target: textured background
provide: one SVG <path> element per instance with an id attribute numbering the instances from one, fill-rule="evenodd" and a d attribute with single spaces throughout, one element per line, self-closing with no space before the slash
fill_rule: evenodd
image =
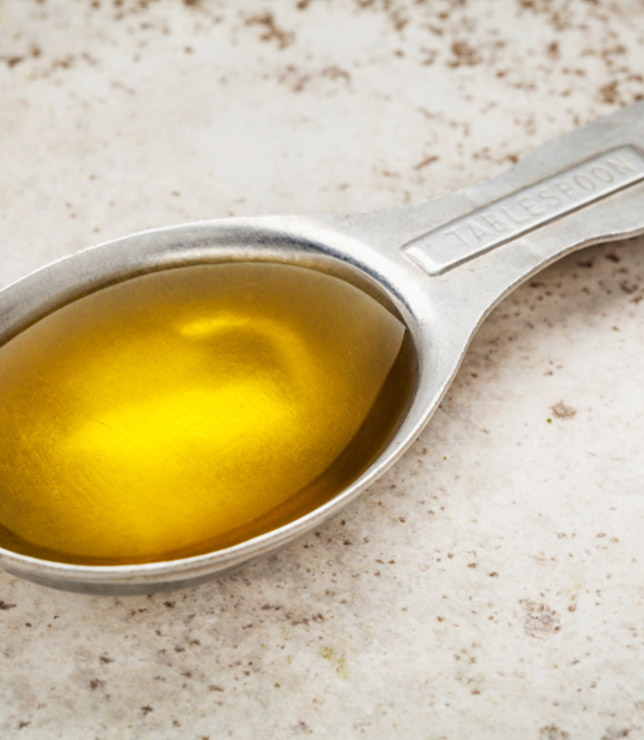
<path id="1" fill-rule="evenodd" d="M 551 267 L 506 300 L 480 330 L 451 391 L 418 442 L 394 469 L 333 522 L 274 556 L 206 586 L 154 597 L 86 597 L 55 592 L 0 574 L 0 738 L 349 738 L 595 740 L 644 737 L 644 500 L 643 493 L 644 239 L 585 250 Z M 264 213 L 364 210 L 427 198 L 497 173 L 539 142 L 644 96 L 644 6 L 641 0 L 460 0 L 285 0 L 281 2 L 197 0 L 0 0 L 0 284 L 91 243 L 145 228 L 207 217 Z"/>

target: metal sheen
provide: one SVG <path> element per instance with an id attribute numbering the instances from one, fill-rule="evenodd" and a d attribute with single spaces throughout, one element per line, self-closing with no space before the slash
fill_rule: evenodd
<path id="1" fill-rule="evenodd" d="M 414 240 L 404 247 L 404 252 L 431 275 L 439 274 L 510 240 L 527 233 L 556 218 L 569 213 L 644 179 L 644 154 L 633 146 L 615 148 L 576 166 L 558 172 L 554 175 L 471 212 L 465 217 L 454 220 Z"/>

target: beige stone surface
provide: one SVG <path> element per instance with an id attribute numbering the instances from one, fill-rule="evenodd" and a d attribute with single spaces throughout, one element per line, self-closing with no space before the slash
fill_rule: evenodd
<path id="1" fill-rule="evenodd" d="M 644 239 L 587 249 L 549 268 L 506 300 L 480 330 L 452 389 L 418 442 L 392 470 L 333 522 L 270 558 L 199 588 L 148 597 L 92 597 L 56 592 L 0 574 L 0 735 L 3 739 L 170 738 L 342 738 L 597 740 L 644 737 L 644 462 L 644 301 Z M 644 8 L 639 0 L 326 1 L 0 0 L 0 284 L 84 246 L 144 228 L 231 214 L 364 210 L 431 197 L 494 174 L 541 141 L 644 96 Z"/>

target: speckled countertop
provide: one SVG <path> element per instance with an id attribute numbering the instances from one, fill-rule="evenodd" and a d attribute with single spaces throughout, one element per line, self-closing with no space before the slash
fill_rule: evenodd
<path id="1" fill-rule="evenodd" d="M 579 252 L 548 269 L 505 301 L 480 330 L 451 391 L 418 442 L 391 471 L 333 522 L 268 559 L 199 588 L 148 597 L 90 597 L 56 592 L 0 574 L 0 738 L 25 738 L 346 738 L 596 740 L 644 737 L 644 464 L 644 390 L 644 239 Z M 644 96 L 644 8 L 639 0 L 469 0 L 239 1 L 195 0 L 0 0 L 0 284 L 86 245 L 149 227 L 228 214 L 364 210 L 422 199 L 497 173 L 537 143 Z"/>

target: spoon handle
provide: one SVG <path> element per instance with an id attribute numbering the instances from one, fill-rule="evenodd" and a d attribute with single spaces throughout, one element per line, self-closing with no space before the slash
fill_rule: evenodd
<path id="1" fill-rule="evenodd" d="M 569 252 L 596 243 L 626 238 L 644 233 L 644 102 L 640 102 L 545 144 L 534 150 L 512 168 L 496 178 L 478 183 L 450 196 L 426 204 L 432 229 L 407 241 L 401 252 L 430 276 L 460 277 L 467 282 L 476 275 L 485 303 L 492 306 L 519 283 L 546 265 Z"/>

